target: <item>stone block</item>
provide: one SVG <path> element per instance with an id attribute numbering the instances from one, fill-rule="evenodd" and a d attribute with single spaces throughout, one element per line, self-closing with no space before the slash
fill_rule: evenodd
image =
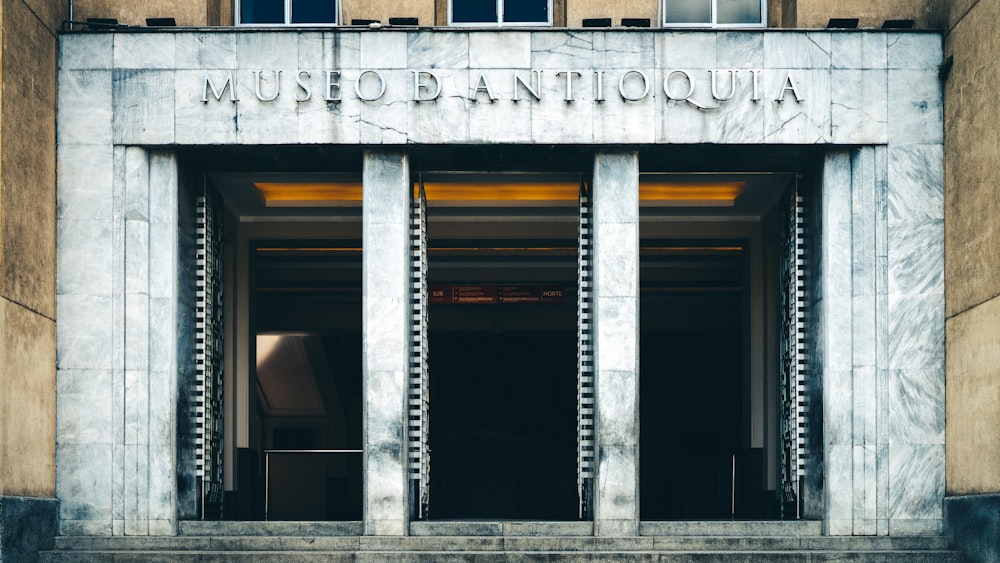
<path id="1" fill-rule="evenodd" d="M 59 72 L 59 97 L 57 125 L 57 139 L 60 144 L 61 149 L 71 144 L 108 145 L 112 139 L 113 105 L 112 70 L 76 70 L 64 69 Z"/>
<path id="2" fill-rule="evenodd" d="M 770 69 L 825 69 L 830 68 L 832 61 L 831 33 L 823 32 L 806 32 L 793 34 L 779 33 L 764 33 L 764 67 Z"/>
<path id="3" fill-rule="evenodd" d="M 174 69 L 181 70 L 226 69 L 235 69 L 237 65 L 237 34 L 205 32 L 175 34 L 174 39 L 175 46 Z"/>
<path id="4" fill-rule="evenodd" d="M 534 33 L 530 35 L 531 51 L 530 68 L 554 71 L 576 68 L 584 69 L 592 67 L 593 59 L 593 37 L 591 33 L 568 31 L 554 31 L 543 33 Z M 508 40 L 506 34 L 500 33 L 497 38 L 505 44 Z M 519 60 L 513 57 L 510 62 L 498 66 L 502 68 L 512 67 L 511 63 Z M 478 45 L 472 42 L 473 53 L 477 50 Z M 521 54 L 515 51 L 512 55 Z"/>
<path id="5" fill-rule="evenodd" d="M 113 68 L 113 41 L 115 34 L 74 34 L 74 35 L 59 35 L 59 61 L 58 66 L 60 70 L 109 70 Z"/>
<path id="6" fill-rule="evenodd" d="M 944 499 L 944 530 L 951 548 L 961 550 L 969 561 L 979 561 L 983 562 L 1000 560 L 1000 494 L 953 496 Z"/>
<path id="7" fill-rule="evenodd" d="M 228 77 L 232 76 L 234 83 L 241 74 L 233 72 L 230 68 L 185 71 L 181 70 L 175 71 L 175 143 L 187 145 L 218 144 L 235 144 L 237 137 L 238 126 L 237 109 L 238 103 L 229 100 L 231 90 L 238 87 L 236 83 L 226 86 Z M 221 100 L 216 100 L 211 90 L 205 85 L 208 77 L 221 94 Z M 203 102 L 203 96 L 209 101 Z"/>
<path id="8" fill-rule="evenodd" d="M 174 34 L 140 34 L 121 33 L 114 34 L 113 57 L 114 69 L 170 69 L 175 68 L 176 47 Z"/>
<path id="9" fill-rule="evenodd" d="M 403 32 L 382 31 L 378 33 L 364 33 L 360 35 L 360 68 L 367 69 L 407 69 L 407 33 Z"/>
<path id="10" fill-rule="evenodd" d="M 40 551 L 52 549 L 54 543 L 54 538 L 58 531 L 58 518 L 59 502 L 53 498 L 44 498 L 9 496 L 0 496 L 0 552 L 7 563 L 30 563 L 38 560 Z"/>
<path id="11" fill-rule="evenodd" d="M 831 75 L 831 141 L 840 144 L 879 144 L 889 142 L 888 131 L 888 94 L 885 70 L 832 70 Z"/>
<path id="12" fill-rule="evenodd" d="M 888 76 L 889 116 L 889 138 L 896 144 L 931 144 L 942 143 L 944 138 L 943 117 L 943 103 L 940 83 L 937 79 L 937 69 L 930 70 L 889 70 Z"/>
<path id="13" fill-rule="evenodd" d="M 175 80 L 173 71 L 154 71 L 143 69 L 139 70 L 114 70 L 113 75 L 113 93 L 114 105 L 113 136 L 115 144 L 171 144 L 174 140 L 175 112 L 174 91 Z"/>
<path id="14" fill-rule="evenodd" d="M 485 42 L 493 38 L 496 34 L 459 34 L 424 32 L 407 34 L 407 68 L 417 70 L 444 69 L 464 69 L 469 68 L 470 60 L 470 43 L 473 37 L 479 37 L 474 41 Z M 496 48 L 482 54 L 486 56 L 496 56 Z M 503 43 L 497 43 L 497 47 L 502 44 L 510 50 L 509 38 Z M 509 37 L 510 31 L 499 35 L 503 38 Z M 519 38 L 529 36 L 526 34 L 517 34 Z M 488 68 L 490 65 L 483 65 L 478 68 Z M 478 60 L 477 64 L 487 61 Z M 527 43 L 525 39 L 520 40 Z"/>

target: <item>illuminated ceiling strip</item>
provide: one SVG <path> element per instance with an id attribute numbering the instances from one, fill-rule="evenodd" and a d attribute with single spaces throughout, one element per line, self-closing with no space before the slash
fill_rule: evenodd
<path id="1" fill-rule="evenodd" d="M 742 181 L 736 182 L 689 183 L 667 182 L 640 182 L 639 195 L 641 204 L 652 206 L 667 207 L 733 207 L 737 198 L 741 195 L 746 188 L 748 182 Z"/>
<path id="2" fill-rule="evenodd" d="M 362 201 L 362 186 L 361 182 L 337 183 L 282 183 L 258 182 L 254 184 L 266 207 L 331 207 L 360 206 Z"/>
<path id="3" fill-rule="evenodd" d="M 576 203 L 580 186 L 574 182 L 426 182 L 424 188 L 428 203 L 441 205 L 458 204 L 471 205 L 497 203 L 533 205 Z M 748 185 L 746 181 L 722 182 L 681 182 L 641 181 L 639 188 L 639 199 L 644 205 L 670 207 L 732 207 Z M 294 183 L 258 182 L 254 184 L 266 207 L 326 207 L 359 206 L 364 193 L 360 182 Z"/>

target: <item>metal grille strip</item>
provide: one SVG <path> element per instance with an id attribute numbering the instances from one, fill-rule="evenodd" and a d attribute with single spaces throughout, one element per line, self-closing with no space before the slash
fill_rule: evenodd
<path id="1" fill-rule="evenodd" d="M 200 480 L 203 518 L 209 510 L 221 517 L 221 504 L 223 496 L 223 361 L 224 339 L 222 297 L 222 225 L 217 215 L 217 206 L 213 196 L 207 192 L 196 199 L 196 284 L 195 387 L 193 392 L 196 475 Z"/>
<path id="2" fill-rule="evenodd" d="M 781 378 L 782 412 L 782 516 L 786 518 L 800 518 L 800 484 L 805 474 L 806 430 L 807 411 L 806 396 L 806 364 L 807 360 L 805 334 L 806 312 L 806 243 L 804 197 L 799 193 L 797 181 L 792 187 L 785 212 L 785 219 L 781 278 L 782 286 Z"/>
<path id="3" fill-rule="evenodd" d="M 594 474 L 595 447 L 594 434 L 594 374 L 593 365 L 592 316 L 593 297 L 592 290 L 592 213 L 590 197 L 586 185 L 581 183 L 579 206 L 578 267 L 578 468 L 578 492 L 580 501 L 579 514 L 581 518 L 589 516 L 592 481 Z"/>
<path id="4" fill-rule="evenodd" d="M 428 340 L 427 336 L 429 300 L 426 280 L 427 268 L 426 206 L 423 185 L 421 180 L 418 192 L 412 203 L 410 239 L 411 257 L 411 339 L 408 399 L 408 467 L 409 479 L 417 481 L 419 498 L 418 518 L 424 518 L 429 500 L 429 470 L 428 423 L 429 419 L 428 350 Z"/>

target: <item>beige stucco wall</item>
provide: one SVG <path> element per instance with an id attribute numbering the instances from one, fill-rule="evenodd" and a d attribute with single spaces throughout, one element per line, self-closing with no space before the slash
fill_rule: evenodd
<path id="1" fill-rule="evenodd" d="M 942 29 L 946 26 L 948 0 L 840 0 L 834 3 L 827 0 L 768 0 L 769 27 L 824 28 L 831 17 L 858 17 L 862 27 L 880 27 L 885 19 L 915 19 L 918 28 Z M 74 20 L 83 21 L 89 17 L 114 18 L 127 25 L 144 25 L 146 17 L 174 17 L 180 26 L 232 25 L 234 0 L 164 0 L 156 2 L 109 0 L 75 0 L 74 5 Z M 660 0 L 623 0 L 613 3 L 602 0 L 553 0 L 554 22 L 556 26 L 580 27 L 584 18 L 612 17 L 614 25 L 619 25 L 622 17 L 649 18 L 655 27 L 658 23 Z M 447 0 L 342 0 L 341 17 L 347 24 L 353 19 L 377 19 L 386 24 L 389 17 L 418 17 L 421 25 L 447 25 Z M 961 6 L 971 4 L 973 0 L 954 0 L 952 13 Z"/>
<path id="2" fill-rule="evenodd" d="M 159 0 L 155 2 L 136 0 L 75 0 L 73 8 L 73 21 L 84 21 L 88 18 L 115 18 L 122 24 L 144 26 L 146 18 L 161 17 L 173 17 L 180 26 L 232 25 L 233 0 Z"/>
<path id="3" fill-rule="evenodd" d="M 350 23 L 352 19 L 367 19 L 380 20 L 383 24 L 388 23 L 389 17 L 418 17 L 420 25 L 433 25 L 435 20 L 434 6 L 434 0 L 382 0 L 378 1 L 366 0 L 342 0 L 341 11 L 341 17 L 345 23 Z"/>
<path id="4" fill-rule="evenodd" d="M 916 22 L 915 27 L 921 29 L 943 29 L 946 24 L 947 0 L 839 0 L 835 2 L 828 0 L 797 0 L 795 8 L 796 15 L 794 23 L 786 20 L 785 27 L 811 28 L 825 28 L 830 18 L 859 18 L 859 27 L 879 28 L 887 19 L 912 19 Z"/>
<path id="5" fill-rule="evenodd" d="M 621 18 L 649 18 L 654 27 L 658 22 L 658 0 L 622 0 L 612 3 L 602 0 L 567 0 L 566 9 L 566 22 L 569 27 L 582 27 L 582 20 L 588 18 L 599 18 L 610 17 L 614 26 L 620 25 Z"/>
<path id="6" fill-rule="evenodd" d="M 1000 36 L 994 27 L 1000 16 L 1000 3 L 993 0 L 955 0 L 950 16 L 951 28 L 946 40 L 946 52 L 954 61 L 945 89 L 946 149 L 945 157 L 947 349 L 947 486 L 949 494 L 1000 492 L 1000 316 L 1000 166 L 1000 105 L 994 88 L 1000 81 L 1000 66 L 996 54 L 1000 49 Z"/>
<path id="7" fill-rule="evenodd" d="M 65 2 L 50 0 L 6 0 L 2 2 L 2 46 L 0 50 L 0 67 L 3 81 L 0 96 L 0 494 L 22 496 L 55 496 L 55 471 L 55 183 L 56 32 L 66 15 Z"/>

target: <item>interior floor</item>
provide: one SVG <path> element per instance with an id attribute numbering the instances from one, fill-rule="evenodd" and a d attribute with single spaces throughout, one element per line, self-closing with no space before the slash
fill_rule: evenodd
<path id="1" fill-rule="evenodd" d="M 431 330 L 430 335 L 430 381 L 433 410 L 430 431 L 430 446 L 433 453 L 430 517 L 572 520 L 577 516 L 575 428 L 576 424 L 576 336 L 574 311 L 560 305 L 452 305 L 432 307 L 431 318 L 448 316 L 447 325 L 465 324 L 465 330 Z M 562 317 L 563 330 L 531 329 Z"/>

